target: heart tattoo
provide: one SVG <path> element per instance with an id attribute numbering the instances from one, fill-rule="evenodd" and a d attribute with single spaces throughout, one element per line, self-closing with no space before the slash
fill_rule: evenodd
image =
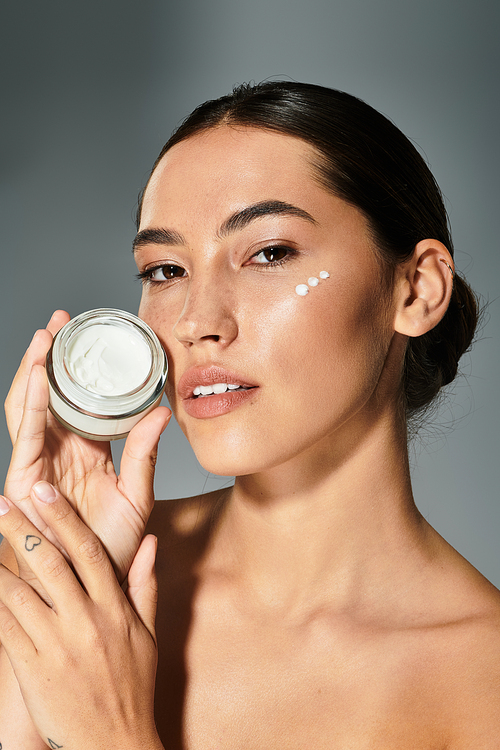
<path id="1" fill-rule="evenodd" d="M 41 544 L 41 538 L 37 536 L 33 535 L 27 535 L 25 541 L 25 547 L 26 551 L 30 552 L 37 546 Z"/>

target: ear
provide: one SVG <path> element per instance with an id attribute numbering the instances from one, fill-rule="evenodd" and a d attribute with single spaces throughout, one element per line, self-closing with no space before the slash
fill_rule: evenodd
<path id="1" fill-rule="evenodd" d="M 396 312 L 394 326 L 396 331 L 407 336 L 416 337 L 424 334 L 436 326 L 442 318 L 447 310 L 453 288 L 454 270 L 454 262 L 448 250 L 440 241 L 425 238 L 416 245 L 412 258 L 406 263 L 400 265 L 396 271 L 394 292 Z"/>

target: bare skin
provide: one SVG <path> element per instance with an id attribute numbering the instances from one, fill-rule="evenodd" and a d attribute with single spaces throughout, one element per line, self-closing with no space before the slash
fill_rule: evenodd
<path id="1" fill-rule="evenodd" d="M 159 538 L 157 565 L 159 600 L 156 629 L 159 651 L 155 713 L 159 737 L 167 750 L 337 748 L 359 750 L 494 750 L 500 735 L 500 594 L 427 524 L 415 507 L 411 491 L 404 429 L 398 408 L 397 385 L 407 336 L 423 334 L 441 319 L 450 298 L 451 284 L 446 247 L 430 239 L 418 244 L 411 262 L 397 269 L 392 286 L 382 296 L 385 280 L 363 215 L 320 187 L 311 166 L 312 149 L 298 140 L 261 131 L 220 128 L 177 145 L 164 157 L 146 192 L 140 230 L 170 230 L 161 236 L 141 235 L 135 252 L 139 271 L 146 277 L 140 313 L 162 340 L 170 360 L 169 401 L 203 466 L 213 472 L 237 476 L 234 488 L 202 497 L 155 504 L 147 529 Z M 198 374 L 209 368 L 225 369 L 240 385 L 251 386 L 241 403 L 201 417 L 189 392 Z M 293 290 L 323 269 L 331 276 L 302 299 Z M 272 200 L 274 208 L 241 222 L 242 211 Z M 107 542 L 115 557 L 122 556 L 120 528 Z M 301 213 L 277 210 L 277 202 L 300 208 Z M 230 232 L 220 231 L 226 221 L 240 212 Z M 35 750 L 43 746 L 33 737 L 24 747 Z M 217 410 L 217 398 L 207 396 L 207 408 Z M 279 259 L 287 262 L 270 265 L 276 247 Z"/>
<path id="2" fill-rule="evenodd" d="M 406 335 L 418 335 L 437 323 L 451 291 L 445 249 L 438 243 L 421 243 L 412 266 L 399 271 L 388 308 L 373 293 L 379 269 L 362 216 L 315 185 L 305 168 L 309 148 L 300 142 L 265 132 L 222 129 L 184 142 L 168 152 L 145 196 L 141 228 L 175 228 L 186 240 L 169 247 L 146 244 L 135 253 L 140 271 L 167 261 L 185 269 L 185 277 L 145 287 L 139 313 L 154 327 L 176 364 L 168 396 L 178 419 L 206 469 L 230 474 L 245 464 L 248 474 L 237 476 L 234 489 L 210 498 L 156 506 L 149 527 L 161 540 L 159 561 L 160 605 L 157 625 L 161 643 L 170 643 L 172 601 L 181 598 L 184 606 L 173 651 L 160 652 L 157 718 L 165 745 L 181 725 L 171 717 L 168 706 L 182 703 L 179 695 L 170 703 L 161 673 L 172 674 L 173 664 L 184 694 L 184 733 L 187 748 L 252 748 L 435 748 L 496 747 L 500 730 L 500 598 L 496 591 L 431 529 L 413 505 L 405 443 L 394 398 L 401 354 Z M 175 389 L 187 368 L 209 362 L 241 369 L 260 385 L 254 401 L 216 419 L 192 419 Z M 274 197 L 310 212 L 318 225 L 293 217 L 271 216 L 258 219 L 227 239 L 217 240 L 215 229 L 235 210 Z M 248 265 L 270 238 L 295 240 L 300 258 L 268 273 L 256 302 Z M 294 294 L 294 286 L 325 268 L 331 278 L 301 299 Z M 286 352 L 308 352 L 303 367 L 287 363 Z M 367 337 L 376 342 L 366 364 Z M 371 331 L 361 323 L 370 315 Z"/>
<path id="3" fill-rule="evenodd" d="M 377 553 L 376 571 L 370 561 L 370 551 L 344 563 L 337 576 L 324 570 L 305 590 L 289 577 L 291 560 L 300 553 L 288 534 L 280 543 L 269 527 L 258 552 L 272 551 L 276 567 L 266 589 L 253 566 L 246 566 L 226 534 L 231 522 L 231 492 L 156 505 L 149 527 L 161 538 L 157 560 L 160 596 L 156 627 L 160 645 L 156 706 L 157 727 L 165 748 L 323 748 L 455 750 L 498 747 L 499 728 L 499 639 L 500 609 L 498 592 L 419 517 L 420 543 L 409 548 L 394 540 Z M 288 589 L 274 588 L 277 579 Z"/>

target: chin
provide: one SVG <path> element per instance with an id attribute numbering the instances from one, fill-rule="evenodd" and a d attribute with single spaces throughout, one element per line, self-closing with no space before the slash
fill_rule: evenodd
<path id="1" fill-rule="evenodd" d="M 254 441 L 248 439 L 248 435 L 239 435 L 237 431 L 211 436 L 212 437 L 186 434 L 199 463 L 208 472 L 222 476 L 244 476 L 264 471 L 281 462 L 281 457 L 271 451 L 268 444 L 260 440 L 256 445 Z"/>
<path id="2" fill-rule="evenodd" d="M 248 456 L 240 458 L 237 454 L 229 453 L 224 450 L 217 451 L 204 449 L 200 450 L 194 449 L 195 454 L 198 461 L 205 471 L 220 476 L 243 476 L 255 473 L 267 468 L 254 461 L 249 460 Z"/>

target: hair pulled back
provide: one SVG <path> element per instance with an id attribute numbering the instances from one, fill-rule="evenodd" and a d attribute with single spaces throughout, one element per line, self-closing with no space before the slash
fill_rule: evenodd
<path id="1" fill-rule="evenodd" d="M 174 133 L 162 150 L 151 171 L 172 146 L 202 131 L 224 125 L 255 127 L 300 138 L 314 147 L 318 154 L 317 170 L 322 184 L 335 195 L 361 210 L 367 219 L 382 259 L 391 268 L 411 257 L 418 242 L 429 238 L 441 241 L 453 256 L 453 245 L 446 211 L 441 192 L 427 164 L 410 141 L 391 121 L 361 100 L 346 93 L 316 85 L 285 81 L 275 81 L 237 86 L 230 95 L 206 102 L 195 109 Z M 457 374 L 459 359 L 472 343 L 478 317 L 478 307 L 476 297 L 464 279 L 456 273 L 450 304 L 443 318 L 436 327 L 422 336 L 409 339 L 402 373 L 402 391 L 406 413 L 409 418 L 429 405 L 443 386 L 451 382 Z M 137 215 L 140 221 L 141 199 Z"/>

